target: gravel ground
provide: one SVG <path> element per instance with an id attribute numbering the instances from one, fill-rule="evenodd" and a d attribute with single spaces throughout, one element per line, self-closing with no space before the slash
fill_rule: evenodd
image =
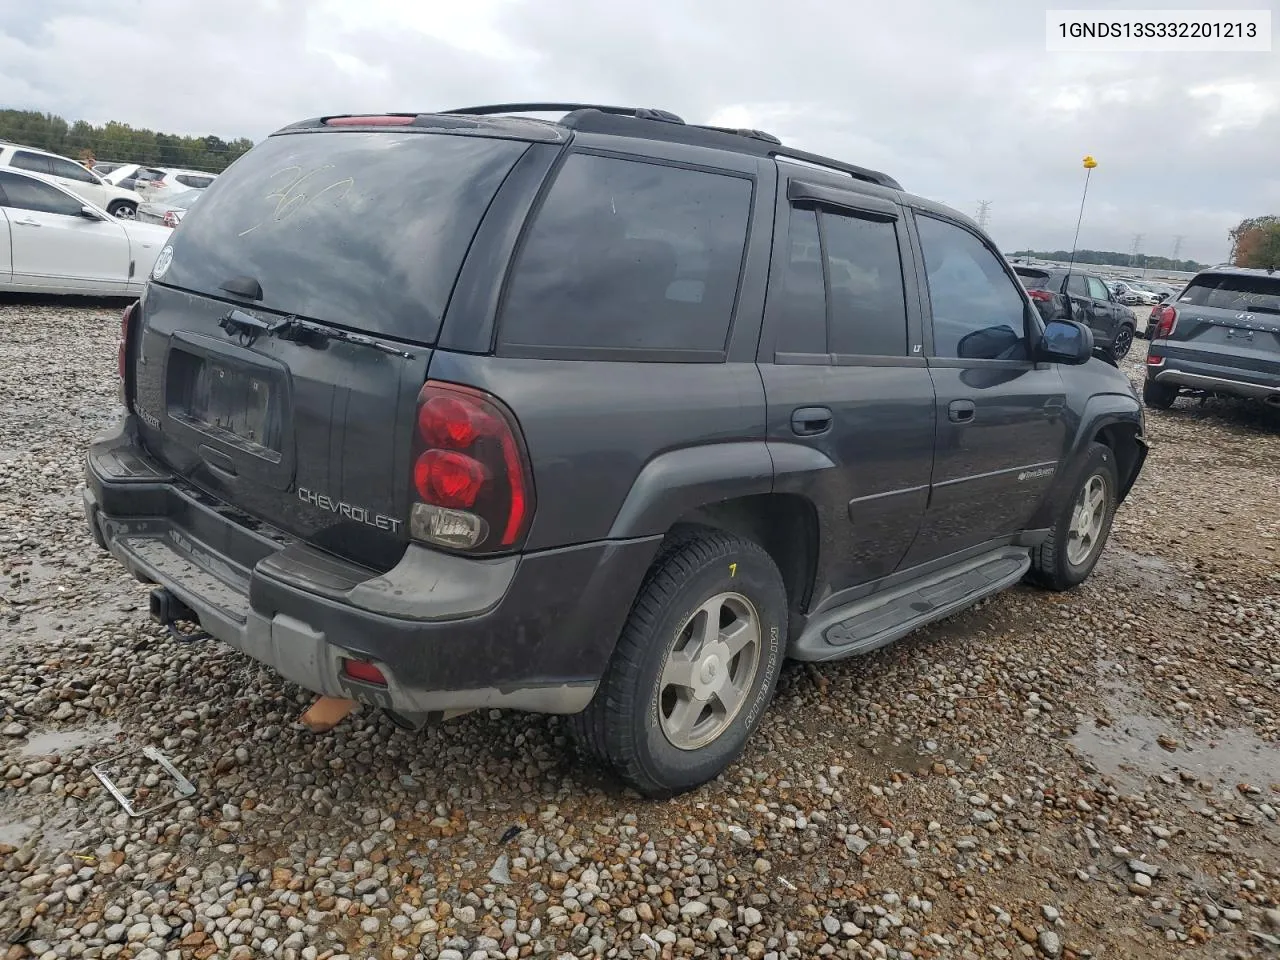
<path id="1" fill-rule="evenodd" d="M 1057 596 L 1019 587 L 862 660 L 785 671 L 774 706 L 747 753 L 720 781 L 670 803 L 645 803 L 570 758 L 561 720 L 481 712 L 411 735 L 366 710 L 319 736 L 296 724 L 307 695 L 214 642 L 177 643 L 146 619 L 146 592 L 90 542 L 78 505 L 83 446 L 115 417 L 114 343 L 119 307 L 0 303 L 0 958 L 353 958 L 646 957 L 1253 957 L 1280 953 L 1280 687 L 1280 417 L 1242 403 L 1181 401 L 1171 412 L 1149 416 L 1153 453 L 1095 576 L 1078 591 Z M 120 768 L 146 804 L 167 794 L 140 748 L 158 746 L 198 788 L 195 797 L 131 821 L 91 774 L 90 765 L 125 752 Z M 1140 377 L 1144 343 L 1125 366 Z"/>

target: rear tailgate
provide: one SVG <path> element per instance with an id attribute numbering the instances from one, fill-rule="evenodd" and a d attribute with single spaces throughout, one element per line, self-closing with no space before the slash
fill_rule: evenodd
<path id="1" fill-rule="evenodd" d="M 403 555 L 412 483 L 411 450 L 417 397 L 456 275 L 488 203 L 527 145 L 519 141 L 395 132 L 345 131 L 275 136 L 249 153 L 211 185 L 176 230 L 143 303 L 139 335 L 132 338 L 133 401 L 144 443 L 153 455 L 203 490 L 251 515 L 339 555 L 383 570 Z"/>
<path id="2" fill-rule="evenodd" d="M 1273 377 L 1280 376 L 1280 276 L 1228 273 L 1201 273 L 1170 306 L 1177 312 L 1174 327 L 1161 352 L 1167 357 L 1190 360 L 1245 374 L 1254 373 Z"/>

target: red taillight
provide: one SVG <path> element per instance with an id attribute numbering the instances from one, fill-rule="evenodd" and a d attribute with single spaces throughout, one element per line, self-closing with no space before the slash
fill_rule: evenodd
<path id="1" fill-rule="evenodd" d="M 429 381 L 420 391 L 416 420 L 413 489 L 417 499 L 410 514 L 410 533 L 416 539 L 442 546 L 478 552 L 492 552 L 515 546 L 527 530 L 533 507 L 532 479 L 518 423 L 502 403 L 490 395 L 468 387 Z"/>
<path id="2" fill-rule="evenodd" d="M 1049 291 L 1038 289 L 1030 289 L 1027 291 L 1032 300 L 1044 302 L 1051 302 L 1053 299 L 1053 294 Z"/>
<path id="3" fill-rule="evenodd" d="M 477 460 L 465 454 L 450 450 L 429 449 L 418 457 L 415 463 L 414 478 L 416 491 L 422 501 L 445 507 L 470 509 L 474 504 L 487 478 L 484 466 Z"/>
<path id="4" fill-rule="evenodd" d="M 176 228 L 180 221 L 180 215 L 178 211 L 172 210 L 164 212 L 163 219 L 163 225 Z"/>
<path id="5" fill-rule="evenodd" d="M 1173 306 L 1156 307 L 1152 314 L 1152 318 L 1156 320 L 1156 324 L 1153 336 L 1154 339 L 1166 338 L 1173 333 L 1177 320 L 1177 311 Z"/>
<path id="6" fill-rule="evenodd" d="M 414 122 L 416 115 L 368 115 L 364 116 L 342 116 L 329 118 L 324 121 L 325 125 L 334 126 L 382 126 L 407 125 Z"/>
<path id="7" fill-rule="evenodd" d="M 344 672 L 354 679 L 377 685 L 386 686 L 387 682 L 381 670 L 375 665 L 366 661 L 350 659 L 343 659 L 343 666 Z"/>

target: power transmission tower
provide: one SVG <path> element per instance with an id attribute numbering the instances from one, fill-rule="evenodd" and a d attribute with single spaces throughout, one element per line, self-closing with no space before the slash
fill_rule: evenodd
<path id="1" fill-rule="evenodd" d="M 1183 235 L 1178 235 L 1174 237 L 1174 244 L 1171 256 L 1172 260 L 1177 261 L 1181 246 L 1185 236 Z"/>
<path id="2" fill-rule="evenodd" d="M 1133 237 L 1131 252 L 1131 260 L 1130 267 L 1135 266 L 1139 255 L 1144 238 L 1144 234 L 1137 234 Z M 1145 276 L 1145 264 L 1142 275 Z"/>
<path id="3" fill-rule="evenodd" d="M 992 201 L 983 200 L 979 202 L 976 218 L 977 225 L 984 230 L 987 228 L 989 221 L 989 209 Z"/>

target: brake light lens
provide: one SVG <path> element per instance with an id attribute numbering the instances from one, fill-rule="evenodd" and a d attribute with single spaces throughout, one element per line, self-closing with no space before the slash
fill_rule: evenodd
<path id="1" fill-rule="evenodd" d="M 1154 339 L 1166 338 L 1172 334 L 1176 326 L 1177 318 L 1177 310 L 1171 306 L 1158 306 L 1153 310 L 1152 318 L 1156 320 Z"/>
<path id="2" fill-rule="evenodd" d="M 181 221 L 182 216 L 181 211 L 173 210 L 167 210 L 163 216 L 163 224 L 166 226 L 176 228 Z"/>
<path id="3" fill-rule="evenodd" d="M 532 479 L 522 435 L 513 415 L 496 397 L 472 388 L 428 380 L 418 396 L 412 481 L 416 501 L 411 508 L 410 533 L 414 539 L 443 547 L 475 553 L 501 552 L 515 547 L 527 531 L 534 507 Z"/>
<path id="4" fill-rule="evenodd" d="M 1053 294 L 1048 291 L 1040 289 L 1029 289 L 1027 292 L 1031 299 L 1043 302 L 1051 302 L 1053 299 Z"/>

